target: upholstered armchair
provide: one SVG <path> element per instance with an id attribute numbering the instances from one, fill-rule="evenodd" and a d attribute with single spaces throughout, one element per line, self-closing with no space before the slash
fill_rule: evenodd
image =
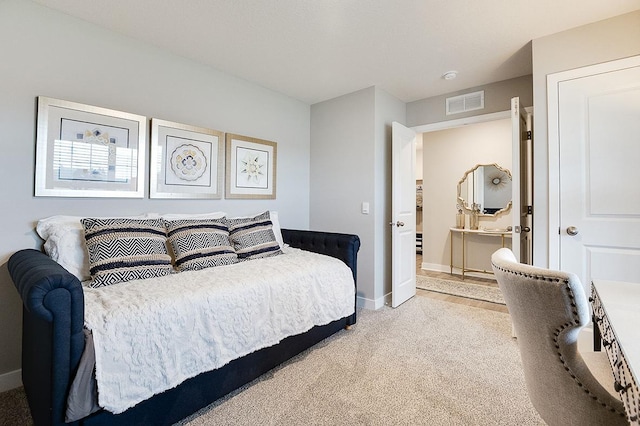
<path id="1" fill-rule="evenodd" d="M 510 313 L 523 364 L 526 384 L 530 399 L 545 422 L 550 425 L 627 425 L 625 411 L 613 388 L 614 379 L 605 353 L 591 353 L 590 362 L 586 363 L 578 349 L 577 342 L 579 331 L 589 323 L 590 315 L 588 301 L 581 283 L 575 274 L 539 268 L 519 263 L 509 249 L 503 248 L 492 254 L 492 267 Z M 601 383 L 596 377 L 604 378 Z"/>

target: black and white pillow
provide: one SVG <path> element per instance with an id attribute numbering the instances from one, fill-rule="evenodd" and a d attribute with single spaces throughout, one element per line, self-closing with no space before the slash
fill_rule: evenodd
<path id="1" fill-rule="evenodd" d="M 238 259 L 230 241 L 228 228 L 224 219 L 210 220 L 185 220 L 165 221 L 169 242 L 174 253 L 176 266 L 180 271 L 193 270 L 199 270 L 205 268 L 237 263 Z"/>
<path id="2" fill-rule="evenodd" d="M 238 218 L 226 220 L 229 228 L 230 239 L 239 259 L 242 260 L 254 259 L 278 255 L 282 253 L 280 246 L 275 237 L 272 227 L 272 223 L 268 211 L 257 216 L 250 218 Z"/>
<path id="3" fill-rule="evenodd" d="M 108 219 L 85 218 L 81 220 L 84 230 L 86 243 L 89 256 L 89 265 L 92 281 L 89 285 L 93 287 L 100 287 L 127 281 L 169 275 L 174 271 L 166 245 L 166 232 L 163 219 L 148 219 L 140 220 L 120 218 Z"/>

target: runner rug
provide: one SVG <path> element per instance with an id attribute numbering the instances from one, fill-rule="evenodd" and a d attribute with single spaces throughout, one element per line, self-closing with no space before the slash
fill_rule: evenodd
<path id="1" fill-rule="evenodd" d="M 498 287 L 494 287 L 477 284 L 453 281 L 429 277 L 418 275 L 416 279 L 416 288 L 446 294 L 478 300 L 499 304 L 505 304 L 504 299 Z"/>

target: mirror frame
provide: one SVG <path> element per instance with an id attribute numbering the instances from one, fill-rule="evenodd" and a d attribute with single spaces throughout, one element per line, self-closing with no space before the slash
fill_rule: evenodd
<path id="1" fill-rule="evenodd" d="M 509 169 L 502 167 L 495 163 L 491 163 L 487 164 L 477 164 L 472 168 L 466 171 L 462 178 L 460 180 L 457 185 L 457 200 L 458 204 L 462 207 L 463 211 L 468 212 L 473 211 L 465 204 L 467 204 L 466 200 L 463 198 L 461 193 L 462 185 L 467 178 L 469 174 L 471 174 L 480 167 L 487 166 L 493 166 L 508 175 L 509 179 L 513 182 L 512 175 Z M 501 214 L 506 213 L 510 211 L 513 204 L 513 200 L 511 199 L 506 206 L 499 210 L 491 214 L 485 213 L 480 213 L 479 216 L 490 217 L 496 217 Z"/>

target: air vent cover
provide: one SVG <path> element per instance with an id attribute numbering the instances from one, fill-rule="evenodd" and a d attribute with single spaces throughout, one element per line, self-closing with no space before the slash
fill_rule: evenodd
<path id="1" fill-rule="evenodd" d="M 446 115 L 456 114 L 485 108 L 484 107 L 484 91 L 475 92 L 466 94 L 448 98 L 446 100 Z"/>

